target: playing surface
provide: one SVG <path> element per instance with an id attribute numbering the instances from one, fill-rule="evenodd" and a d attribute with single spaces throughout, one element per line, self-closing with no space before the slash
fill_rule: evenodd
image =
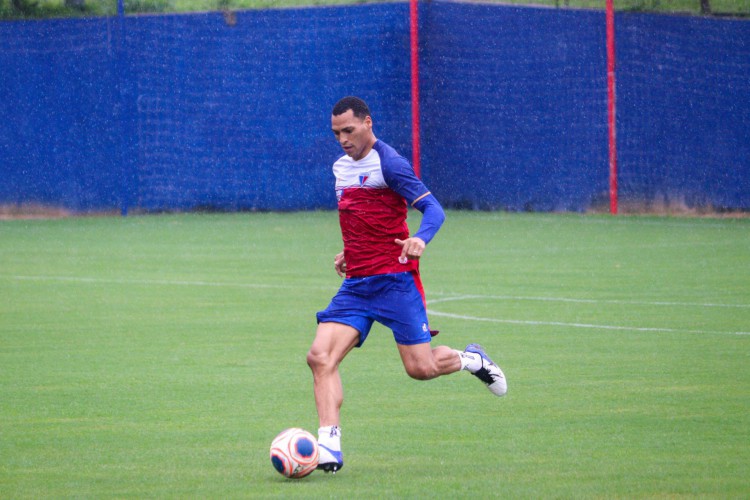
<path id="1" fill-rule="evenodd" d="M 479 341 L 504 369 L 509 381 L 509 395 L 498 400 L 466 372 L 427 382 L 411 381 L 403 371 L 389 330 L 376 326 L 364 348 L 353 352 L 342 365 L 346 399 L 342 415 L 345 468 L 334 477 L 318 472 L 301 481 L 284 480 L 271 466 L 267 450 L 273 437 L 285 427 L 317 428 L 310 373 L 304 359 L 315 330 L 315 312 L 325 306 L 339 284 L 332 261 L 341 244 L 335 212 L 277 214 L 183 215 L 0 222 L 0 498 L 144 498 L 333 497 L 337 498 L 584 497 L 748 497 L 750 485 L 750 220 L 449 212 L 446 225 L 425 253 L 423 272 L 433 327 L 442 330 L 436 341 L 458 348 Z"/>

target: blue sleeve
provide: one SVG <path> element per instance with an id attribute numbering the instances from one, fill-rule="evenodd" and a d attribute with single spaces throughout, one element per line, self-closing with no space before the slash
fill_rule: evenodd
<path id="1" fill-rule="evenodd" d="M 403 157 L 391 148 L 378 141 L 375 146 L 381 158 L 381 166 L 385 182 L 390 188 L 404 198 L 411 207 L 419 197 L 429 192 L 427 188 L 415 174 L 411 164 Z"/>
<path id="2" fill-rule="evenodd" d="M 378 140 L 375 147 L 381 157 L 384 179 L 390 188 L 406 199 L 407 203 L 420 211 L 423 215 L 419 230 L 414 235 L 427 243 L 431 241 L 440 228 L 445 219 L 445 214 L 441 205 L 417 176 L 408 161 L 391 148 Z"/>
<path id="3" fill-rule="evenodd" d="M 428 195 L 416 202 L 413 206 L 419 210 L 423 215 L 419 230 L 414 236 L 422 239 L 425 243 L 429 243 L 441 227 L 445 219 L 445 214 L 443 209 L 439 202 L 432 194 Z"/>

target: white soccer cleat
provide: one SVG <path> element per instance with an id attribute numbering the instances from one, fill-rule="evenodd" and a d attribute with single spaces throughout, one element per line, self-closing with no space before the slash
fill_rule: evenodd
<path id="1" fill-rule="evenodd" d="M 342 468 L 344 464 L 342 452 L 333 450 L 319 443 L 319 460 L 317 468 L 325 471 L 335 473 Z"/>
<path id="2" fill-rule="evenodd" d="M 506 394 L 507 390 L 507 383 L 504 374 L 497 364 L 496 364 L 489 358 L 480 345 L 476 344 L 470 344 L 466 346 L 465 352 L 470 352 L 480 355 L 482 362 L 482 367 L 474 372 L 471 373 L 481 380 L 494 395 L 498 396 L 502 396 Z"/>

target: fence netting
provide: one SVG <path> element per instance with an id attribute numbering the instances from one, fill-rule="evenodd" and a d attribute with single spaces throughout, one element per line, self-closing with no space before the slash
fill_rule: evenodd
<path id="1" fill-rule="evenodd" d="M 0 54 L 0 204 L 40 203 L 80 210 L 293 210 L 335 207 L 329 164 L 341 153 L 330 132 L 329 108 L 342 95 L 357 94 L 366 99 L 373 110 L 377 134 L 411 159 L 409 36 L 408 3 L 389 3 L 352 6 L 1 21 L 0 36 L 6 43 Z M 479 209 L 583 211 L 608 206 L 608 153 L 605 31 L 604 12 L 594 9 L 550 8 L 432 1 L 420 3 L 420 75 L 423 179 L 446 206 Z M 616 16 L 618 177 L 621 201 L 643 209 L 669 205 L 727 210 L 750 210 L 750 21 L 732 18 L 666 15 L 622 10 Z"/>

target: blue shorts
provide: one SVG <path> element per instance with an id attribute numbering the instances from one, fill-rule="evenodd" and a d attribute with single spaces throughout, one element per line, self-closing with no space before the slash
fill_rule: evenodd
<path id="1" fill-rule="evenodd" d="M 391 329 L 398 344 L 409 345 L 429 343 L 431 339 L 423 297 L 413 275 L 409 272 L 394 274 L 387 274 L 364 277 L 347 278 L 326 309 L 317 313 L 317 323 L 330 322 L 341 323 L 355 328 L 360 333 L 359 347 L 364 343 L 375 320 Z"/>

